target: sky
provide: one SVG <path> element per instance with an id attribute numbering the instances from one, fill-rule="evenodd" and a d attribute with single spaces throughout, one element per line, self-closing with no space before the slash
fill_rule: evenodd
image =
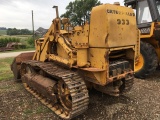
<path id="1" fill-rule="evenodd" d="M 34 25 L 35 29 L 42 27 L 48 29 L 51 24 L 52 20 L 56 17 L 55 11 L 52 7 L 55 5 L 58 6 L 60 15 L 64 13 L 65 13 L 65 9 L 69 2 L 73 1 L 75 0 L 0 0 L 0 27 L 12 28 L 23 29 L 32 29 L 32 16 L 31 12 L 33 9 L 34 15 Z M 115 2 L 120 2 L 121 5 L 125 4 L 122 2 L 125 0 L 98 0 L 102 3 L 109 3 L 113 4 Z"/>

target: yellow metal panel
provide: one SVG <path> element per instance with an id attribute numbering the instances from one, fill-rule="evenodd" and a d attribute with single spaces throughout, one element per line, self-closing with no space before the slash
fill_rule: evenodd
<path id="1" fill-rule="evenodd" d="M 106 15 L 106 9 L 105 5 L 101 5 L 101 6 L 96 7 L 92 9 L 91 15 L 90 26 L 90 30 L 89 41 L 90 47 L 107 47 L 107 41 L 104 40 L 107 38 L 108 34 L 108 24 L 107 26 L 108 21 Z"/>
<path id="2" fill-rule="evenodd" d="M 69 63 L 70 65 L 69 60 L 66 59 L 59 56 L 55 56 L 54 54 L 51 54 L 48 56 L 50 61 L 52 60 L 53 61 L 60 62 L 66 65 L 69 65 Z"/>
<path id="3" fill-rule="evenodd" d="M 106 71 L 107 67 L 107 62 L 108 62 L 106 57 L 107 55 L 107 49 L 95 48 L 90 48 L 89 51 L 89 60 L 91 64 L 91 68 L 92 67 L 103 69 L 105 69 Z"/>
<path id="4" fill-rule="evenodd" d="M 108 43 L 109 47 L 117 47 L 117 45 L 119 46 L 123 46 L 136 45 L 137 35 L 138 32 L 136 31 L 138 30 L 136 25 L 136 21 L 134 11 L 130 8 L 129 8 L 118 6 L 109 5 L 107 9 L 108 23 L 108 29 L 109 33 L 108 38 Z M 118 13 L 118 14 L 113 12 L 113 10 L 117 11 Z M 109 8 L 110 10 L 110 12 L 109 13 Z M 112 9 L 112 13 L 110 13 L 111 12 Z M 128 33 L 129 31 L 129 35 Z"/>
<path id="5" fill-rule="evenodd" d="M 64 51 L 70 56 L 70 55 L 72 52 L 71 48 L 68 47 L 65 42 L 65 38 L 59 37 L 57 41 L 58 41 L 57 44 L 61 46 Z M 67 42 L 67 41 L 66 40 L 66 42 Z"/>
<path id="6" fill-rule="evenodd" d="M 103 5 L 93 8 L 91 15 L 90 27 L 90 31 L 89 42 L 91 47 L 117 47 L 117 43 L 119 47 L 122 46 L 134 45 L 136 44 L 137 34 L 137 29 L 135 16 L 134 11 L 130 8 L 119 6 L 107 4 L 105 5 Z M 130 32 L 129 34 L 127 33 Z"/>
<path id="7" fill-rule="evenodd" d="M 89 51 L 89 61 L 91 65 L 91 67 L 96 68 L 98 68 L 106 71 L 102 72 L 104 71 L 100 72 L 93 72 L 94 77 L 95 77 L 99 84 L 104 85 L 106 84 L 106 81 L 108 77 L 107 78 L 109 70 L 108 65 L 108 60 L 107 55 L 108 57 L 107 53 L 108 55 L 107 51 L 108 53 L 107 49 L 95 48 L 90 48 Z"/>
<path id="8" fill-rule="evenodd" d="M 65 59 L 69 59 L 69 56 L 68 55 L 62 46 L 58 43 L 57 44 L 57 52 L 58 56 L 59 56 Z"/>
<path id="9" fill-rule="evenodd" d="M 88 46 L 88 39 L 89 29 L 89 25 L 87 24 L 85 24 L 82 29 L 82 27 L 76 27 L 76 28 L 71 37 L 72 41 L 72 45 L 76 47 L 77 45 L 78 49 L 81 45 L 83 47 L 84 46 Z"/>
<path id="10" fill-rule="evenodd" d="M 102 71 L 103 70 L 98 69 L 98 71 L 93 71 L 98 68 L 90 68 L 86 69 L 88 68 L 85 69 L 81 68 L 82 71 L 81 71 L 83 75 L 86 79 L 86 80 L 96 84 L 103 85 L 103 86 L 106 85 L 107 81 L 106 74 L 107 76 L 107 71 L 106 70 Z M 92 69 L 94 70 L 91 70 Z"/>
<path id="11" fill-rule="evenodd" d="M 83 67 L 88 65 L 88 52 L 87 54 L 88 50 L 86 49 L 78 49 L 77 54 L 77 66 L 79 67 Z"/>

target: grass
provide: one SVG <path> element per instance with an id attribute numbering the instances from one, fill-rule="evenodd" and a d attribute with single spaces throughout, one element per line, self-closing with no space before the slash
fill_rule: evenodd
<path id="1" fill-rule="evenodd" d="M 46 107 L 45 108 L 41 106 L 38 106 L 36 110 L 37 115 L 38 114 L 42 113 L 46 113 L 50 112 L 50 109 Z"/>
<path id="2" fill-rule="evenodd" d="M 0 35 L 6 35 L 7 34 L 7 30 L 0 30 Z"/>
<path id="3" fill-rule="evenodd" d="M 12 78 L 13 78 L 13 74 L 11 70 L 10 69 L 10 65 L 12 62 L 14 58 L 3 58 L 5 59 L 0 59 L 0 82 L 2 80 L 6 80 Z"/>
<path id="4" fill-rule="evenodd" d="M 28 115 L 26 114 L 32 114 L 34 112 L 30 109 L 26 109 L 25 111 L 24 109 L 24 114 Z"/>

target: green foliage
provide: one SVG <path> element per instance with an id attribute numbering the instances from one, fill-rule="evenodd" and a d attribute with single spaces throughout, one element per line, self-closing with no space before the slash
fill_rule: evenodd
<path id="1" fill-rule="evenodd" d="M 6 47 L 7 43 L 10 42 L 19 42 L 23 44 L 21 45 L 16 45 L 18 46 L 14 45 L 14 47 L 17 49 L 22 49 L 20 50 L 27 48 L 34 48 L 34 41 L 32 35 L 18 35 L 14 36 L 0 36 L 0 47 Z M 34 38 L 36 39 L 39 37 Z"/>
<path id="2" fill-rule="evenodd" d="M 12 28 L 8 28 L 7 31 L 7 35 L 31 35 L 33 33 L 27 29 L 20 29 Z"/>
<path id="3" fill-rule="evenodd" d="M 0 47 L 4 47 L 8 44 L 6 43 L 13 42 L 20 42 L 20 38 L 10 37 L 6 37 L 4 38 L 0 38 Z"/>
<path id="4" fill-rule="evenodd" d="M 90 12 L 92 8 L 93 7 L 101 4 L 100 1 L 96 0 L 76 0 L 74 1 L 69 3 L 69 4 L 66 8 L 66 13 L 62 14 L 61 17 L 61 18 L 65 17 L 63 18 L 69 18 L 72 25 L 81 25 L 85 23 L 85 21 L 89 21 L 90 16 Z"/>
<path id="5" fill-rule="evenodd" d="M 27 40 L 28 44 L 32 47 L 34 47 L 34 41 L 33 37 L 29 37 Z"/>
<path id="6" fill-rule="evenodd" d="M 41 107 L 43 106 L 39 106 L 37 107 L 35 112 L 38 114 L 43 113 L 47 113 L 51 111 L 47 108 Z"/>
<path id="7" fill-rule="evenodd" d="M 33 36 L 29 36 L 31 37 L 27 37 L 29 38 L 27 39 L 26 40 L 30 46 L 32 48 L 33 48 L 35 44 L 35 40 L 39 39 L 41 37 L 39 36 L 34 36 L 34 39 Z"/>
<path id="8" fill-rule="evenodd" d="M 26 109 L 25 111 L 24 109 L 24 114 L 28 115 L 26 114 L 32 114 L 34 112 L 30 109 Z"/>

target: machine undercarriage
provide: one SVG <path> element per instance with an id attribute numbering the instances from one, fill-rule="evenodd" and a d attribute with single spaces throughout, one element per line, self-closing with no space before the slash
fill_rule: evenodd
<path id="1" fill-rule="evenodd" d="M 44 104 L 48 107 L 54 112 L 62 118 L 67 119 L 72 118 L 84 112 L 88 107 L 89 101 L 89 97 L 87 88 L 84 81 L 81 76 L 80 76 L 75 72 L 62 68 L 59 66 L 50 62 L 42 62 L 36 61 L 30 60 L 32 61 L 27 61 L 23 63 L 22 64 L 22 73 L 23 75 L 22 80 L 26 90 L 27 90 L 36 97 Z"/>
<path id="2" fill-rule="evenodd" d="M 29 60 L 22 63 L 21 69 L 22 81 L 25 88 L 28 91 L 38 99 L 45 105 L 49 108 L 56 114 L 62 118 L 67 119 L 69 119 L 79 115 L 85 111 L 87 110 L 89 102 L 89 97 L 87 87 L 83 77 L 79 74 L 77 70 L 70 70 L 58 65 L 53 63 L 54 62 L 42 62 L 33 60 Z M 134 80 L 133 74 L 130 73 L 124 78 L 120 81 L 120 80 L 112 82 L 105 86 L 96 85 L 91 83 L 94 88 L 104 93 L 115 96 L 119 96 L 119 95 L 129 91 L 132 87 L 133 83 L 133 78 Z M 119 63 L 114 63 L 110 65 L 113 67 L 116 65 L 123 65 Z M 121 66 L 124 67 L 126 66 Z"/>

